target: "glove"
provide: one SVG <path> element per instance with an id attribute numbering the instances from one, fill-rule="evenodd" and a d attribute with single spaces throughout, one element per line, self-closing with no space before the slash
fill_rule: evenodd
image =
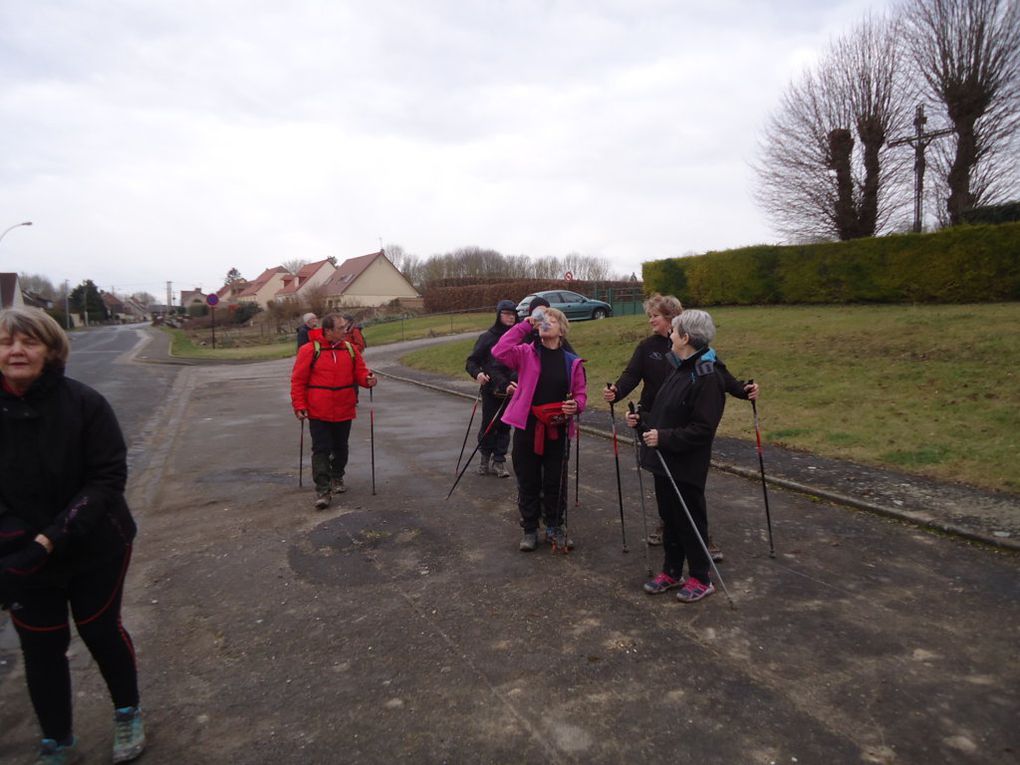
<path id="1" fill-rule="evenodd" d="M 19 550 L 32 535 L 31 528 L 20 519 L 13 515 L 0 515 L 0 560 L 6 555 Z"/>
<path id="2" fill-rule="evenodd" d="M 48 558 L 49 554 L 44 546 L 33 540 L 15 552 L 0 558 L 0 579 L 6 582 L 14 583 L 23 581 L 43 568 Z"/>

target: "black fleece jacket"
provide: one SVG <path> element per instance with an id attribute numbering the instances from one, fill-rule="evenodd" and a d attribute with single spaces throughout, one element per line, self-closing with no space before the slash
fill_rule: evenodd
<path id="1" fill-rule="evenodd" d="M 54 543 L 54 550 L 46 564 L 26 586 L 64 583 L 72 574 L 87 570 L 124 550 L 135 537 L 136 528 L 124 496 L 127 473 L 126 447 L 117 419 L 105 398 L 87 385 L 64 376 L 63 370 L 48 368 L 22 398 L 0 389 L 0 516 L 10 516 L 28 528 L 28 540 L 41 531 Z"/>
<path id="2" fill-rule="evenodd" d="M 705 349 L 680 363 L 661 386 L 650 412 L 641 413 L 642 429 L 658 429 L 660 450 L 676 482 L 690 484 L 704 489 L 710 464 L 712 443 L 725 406 L 725 392 L 724 383 L 713 361 L 702 360 L 709 349 Z M 664 475 L 661 463 L 653 450 L 641 445 L 641 465 L 656 474 Z"/>
<path id="3" fill-rule="evenodd" d="M 662 385 L 673 371 L 673 367 L 666 357 L 672 349 L 672 344 L 669 338 L 657 334 L 653 334 L 639 343 L 626 367 L 615 384 L 617 389 L 616 402 L 621 401 L 644 380 L 640 402 L 643 411 L 651 410 L 658 392 Z M 715 359 L 715 369 L 721 374 L 726 392 L 735 397 L 746 400 L 748 395 L 744 388 L 745 382 L 734 378 L 722 361 Z"/>

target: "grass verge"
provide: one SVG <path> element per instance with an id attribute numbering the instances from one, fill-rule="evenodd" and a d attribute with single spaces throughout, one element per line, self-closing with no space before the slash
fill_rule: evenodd
<path id="1" fill-rule="evenodd" d="M 269 344 L 214 348 L 196 344 L 185 330 L 163 327 L 163 331 L 168 332 L 171 336 L 171 354 L 179 358 L 218 359 L 245 361 L 263 361 L 285 358 L 295 355 L 296 342 L 291 338 Z"/>
<path id="2" fill-rule="evenodd" d="M 1020 392 L 1016 383 L 1020 364 L 1020 304 L 893 306 L 802 306 L 716 308 L 711 311 L 719 329 L 714 347 L 736 377 L 753 377 L 763 386 L 759 410 L 763 436 L 769 442 L 824 455 L 1000 490 L 1020 492 Z M 597 392 L 621 373 L 635 346 L 649 331 L 644 317 L 622 317 L 596 322 L 574 323 L 570 329 L 571 342 L 585 358 L 593 407 L 606 408 Z M 464 376 L 463 364 L 474 343 L 471 339 L 407 354 L 402 361 L 410 366 L 456 377 Z M 723 435 L 754 438 L 749 405 L 730 399 L 719 431 Z"/>

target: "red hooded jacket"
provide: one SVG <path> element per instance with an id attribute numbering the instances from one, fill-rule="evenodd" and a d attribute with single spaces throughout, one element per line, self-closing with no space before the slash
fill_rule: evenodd
<path id="1" fill-rule="evenodd" d="M 333 422 L 341 422 L 356 418 L 356 386 L 368 387 L 367 380 L 370 372 L 356 348 L 345 341 L 332 345 L 320 345 L 318 358 L 315 357 L 316 342 L 308 342 L 299 349 L 292 372 L 291 381 L 291 393 L 292 405 L 295 411 L 306 410 L 311 419 Z"/>

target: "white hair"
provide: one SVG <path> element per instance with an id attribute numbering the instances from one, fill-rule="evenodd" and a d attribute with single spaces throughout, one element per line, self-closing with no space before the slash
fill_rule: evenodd
<path id="1" fill-rule="evenodd" d="M 679 335 L 684 334 L 688 335 L 690 345 L 699 350 L 709 346 L 715 337 L 716 329 L 711 316 L 705 311 L 694 309 L 689 309 L 672 319 L 672 330 Z"/>

